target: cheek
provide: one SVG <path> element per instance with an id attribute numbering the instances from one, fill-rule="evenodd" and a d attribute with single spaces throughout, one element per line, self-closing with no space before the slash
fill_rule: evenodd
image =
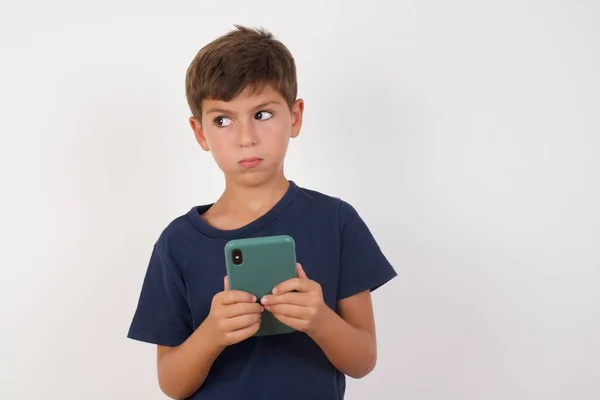
<path id="1" fill-rule="evenodd" d="M 262 142 L 263 147 L 270 155 L 275 156 L 280 156 L 286 152 L 288 139 L 287 136 L 283 135 L 279 132 L 274 132 L 266 137 L 267 139 Z"/>
<path id="2" fill-rule="evenodd" d="M 278 138 L 277 140 L 272 142 L 270 147 L 268 151 L 270 161 L 273 166 L 279 166 L 283 163 L 286 156 L 287 151 L 288 147 L 288 140 L 285 138 Z"/>
<path id="3" fill-rule="evenodd" d="M 218 165 L 222 167 L 228 164 L 230 158 L 232 158 L 231 152 L 230 150 L 231 146 L 228 140 L 230 140 L 230 135 L 228 135 L 224 132 L 208 132 L 206 135 L 206 139 L 210 149 L 210 151 Z"/>
<path id="4" fill-rule="evenodd" d="M 271 151 L 276 152 L 281 151 L 285 151 L 291 132 L 289 125 L 284 123 L 279 122 L 271 125 L 265 130 L 264 135 L 264 141 L 267 146 Z"/>

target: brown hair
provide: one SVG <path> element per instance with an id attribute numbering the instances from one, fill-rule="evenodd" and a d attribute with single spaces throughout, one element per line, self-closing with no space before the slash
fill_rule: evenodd
<path id="1" fill-rule="evenodd" d="M 201 49 L 194 58 L 187 70 L 186 79 L 186 93 L 188 104 L 194 117 L 200 121 L 202 113 L 201 106 L 203 100 L 210 99 L 225 101 L 229 101 L 237 96 L 247 88 L 260 92 L 265 86 L 269 85 L 280 94 L 291 108 L 296 100 L 297 92 L 297 83 L 295 62 L 287 47 L 274 38 L 272 34 L 262 29 L 252 29 L 235 24 L 237 29 L 219 37 Z"/>

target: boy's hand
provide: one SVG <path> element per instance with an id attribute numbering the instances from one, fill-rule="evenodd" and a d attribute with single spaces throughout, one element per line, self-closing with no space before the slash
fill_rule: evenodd
<path id="1" fill-rule="evenodd" d="M 224 347 L 240 342 L 252 336 L 259 330 L 261 314 L 264 309 L 261 305 L 256 302 L 256 298 L 251 294 L 246 292 L 229 289 L 228 277 L 224 277 L 224 291 L 217 293 L 213 298 L 210 311 L 207 320 L 213 332 L 214 338 L 219 346 Z"/>
<path id="2" fill-rule="evenodd" d="M 323 324 L 328 308 L 324 302 L 320 284 L 308 278 L 301 265 L 297 262 L 297 277 L 286 281 L 276 286 L 273 290 L 273 294 L 265 296 L 261 299 L 261 303 L 281 322 L 296 330 L 308 333 L 314 333 L 320 330 Z"/>

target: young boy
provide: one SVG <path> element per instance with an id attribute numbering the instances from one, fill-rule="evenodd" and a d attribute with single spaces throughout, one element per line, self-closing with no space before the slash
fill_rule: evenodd
<path id="1" fill-rule="evenodd" d="M 345 390 L 345 375 L 359 379 L 372 371 L 376 362 L 376 336 L 370 293 L 397 275 L 384 255 L 369 230 L 354 208 L 342 200 L 300 187 L 285 177 L 283 166 L 289 139 L 298 136 L 302 123 L 303 101 L 297 98 L 296 70 L 294 60 L 286 47 L 267 32 L 238 26 L 235 30 L 215 40 L 200 50 L 187 71 L 186 92 L 192 115 L 190 123 L 200 147 L 211 153 L 225 177 L 226 190 L 215 203 L 195 207 L 175 220 L 163 231 L 154 247 L 128 337 L 158 345 L 158 383 L 165 394 L 174 399 L 262 400 L 277 399 L 328 400 L 343 399 Z M 270 295 L 257 300 L 249 293 L 229 290 L 225 267 L 224 246 L 229 239 L 288 234 L 296 240 L 297 278 L 279 284 Z M 279 320 L 295 329 L 295 333 L 255 337 L 263 312 L 271 312 Z"/>

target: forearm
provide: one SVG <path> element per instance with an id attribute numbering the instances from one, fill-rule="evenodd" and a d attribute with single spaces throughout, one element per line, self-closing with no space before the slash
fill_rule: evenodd
<path id="1" fill-rule="evenodd" d="M 159 360 L 158 368 L 159 374 L 159 384 L 163 392 L 170 397 L 174 399 L 183 399 L 190 396 L 199 389 L 204 382 L 213 363 L 223 349 L 212 340 L 209 327 L 205 324 L 201 324 L 198 328 L 184 343 L 177 347 L 172 349 Z"/>
<path id="2" fill-rule="evenodd" d="M 327 307 L 326 316 L 321 330 L 310 335 L 314 341 L 318 344 L 332 364 L 339 370 L 349 376 L 355 378 L 362 378 L 372 371 L 375 366 L 377 354 L 375 339 L 371 333 L 364 329 L 357 328 L 349 324 L 331 309 Z"/>

